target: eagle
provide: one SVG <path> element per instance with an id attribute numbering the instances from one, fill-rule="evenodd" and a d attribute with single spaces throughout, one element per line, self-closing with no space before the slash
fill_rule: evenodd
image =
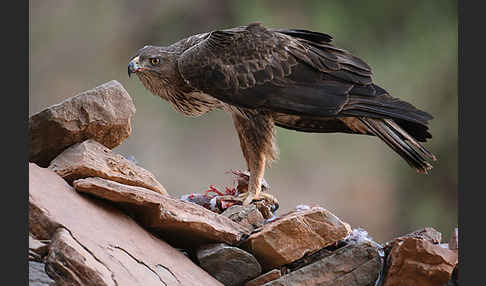
<path id="1" fill-rule="evenodd" d="M 247 191 L 237 197 L 244 206 L 256 200 L 276 200 L 273 196 L 262 191 L 262 183 L 266 166 L 278 158 L 275 126 L 303 132 L 325 133 L 334 132 L 369 135 L 378 137 L 418 172 L 427 173 L 433 166 L 427 161 L 435 161 L 436 157 L 420 144 L 433 136 L 428 132 L 428 121 L 434 117 L 409 103 L 392 96 L 383 88 L 373 83 L 372 71 L 369 65 L 346 50 L 333 45 L 331 36 L 324 33 L 301 29 L 282 29 L 266 28 L 260 23 L 251 23 L 246 26 L 217 30 L 191 36 L 164 47 L 147 45 L 137 51 L 128 63 L 128 76 L 134 73 L 150 92 L 168 101 L 175 110 L 191 117 L 197 117 L 215 109 L 222 109 L 231 115 L 250 175 Z"/>

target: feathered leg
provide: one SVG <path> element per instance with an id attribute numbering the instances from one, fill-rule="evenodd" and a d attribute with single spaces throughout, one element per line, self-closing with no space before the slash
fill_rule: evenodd
<path id="1" fill-rule="evenodd" d="M 248 189 L 247 193 L 242 194 L 239 198 L 243 200 L 243 205 L 247 205 L 254 200 L 265 199 L 275 202 L 278 201 L 271 196 L 261 192 L 261 187 L 265 169 L 266 163 L 276 159 L 277 153 L 275 142 L 275 135 L 273 119 L 267 114 L 253 111 L 249 111 L 244 114 L 233 112 L 232 115 L 236 131 L 239 137 L 241 148 L 247 164 L 250 174 Z"/>

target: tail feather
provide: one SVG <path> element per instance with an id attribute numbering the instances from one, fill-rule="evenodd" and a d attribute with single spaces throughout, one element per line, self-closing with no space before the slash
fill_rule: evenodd
<path id="1" fill-rule="evenodd" d="M 432 165 L 426 161 L 429 159 L 435 161 L 436 157 L 413 138 L 392 120 L 388 119 L 380 119 L 365 117 L 359 117 L 359 119 L 369 130 L 372 133 L 381 139 L 411 166 L 421 173 L 427 173 L 432 167 Z"/>
<path id="2" fill-rule="evenodd" d="M 434 155 L 429 151 L 426 149 L 419 143 L 406 132 L 401 128 L 392 120 L 388 119 L 387 119 L 382 120 L 386 123 L 388 127 L 390 127 L 395 131 L 401 135 L 401 137 L 409 142 L 414 146 L 421 152 L 427 156 L 429 158 L 435 161 L 436 159 L 435 155 Z"/>
<path id="3" fill-rule="evenodd" d="M 375 117 L 380 118 L 385 117 L 405 120 L 421 124 L 424 124 L 434 118 L 429 114 L 416 108 L 409 103 L 390 96 L 381 96 L 378 98 L 368 98 L 361 96 L 352 95 L 348 102 L 343 108 L 342 115 L 363 116 Z"/>

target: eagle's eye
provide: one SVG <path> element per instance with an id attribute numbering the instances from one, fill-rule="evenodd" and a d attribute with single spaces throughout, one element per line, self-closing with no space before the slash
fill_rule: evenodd
<path id="1" fill-rule="evenodd" d="M 152 58 L 151 57 L 150 62 L 152 65 L 155 65 L 159 64 L 160 60 L 157 58 Z"/>

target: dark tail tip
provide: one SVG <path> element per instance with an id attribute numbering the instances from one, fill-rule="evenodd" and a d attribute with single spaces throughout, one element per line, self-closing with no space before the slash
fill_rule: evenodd
<path id="1" fill-rule="evenodd" d="M 425 148 L 414 138 L 396 124 L 393 120 L 387 119 L 379 119 L 364 117 L 359 117 L 360 121 L 369 129 L 369 131 L 378 137 L 383 141 L 407 162 L 411 167 L 415 169 L 420 173 L 427 174 L 433 167 L 427 160 L 436 161 L 437 157 Z"/>

